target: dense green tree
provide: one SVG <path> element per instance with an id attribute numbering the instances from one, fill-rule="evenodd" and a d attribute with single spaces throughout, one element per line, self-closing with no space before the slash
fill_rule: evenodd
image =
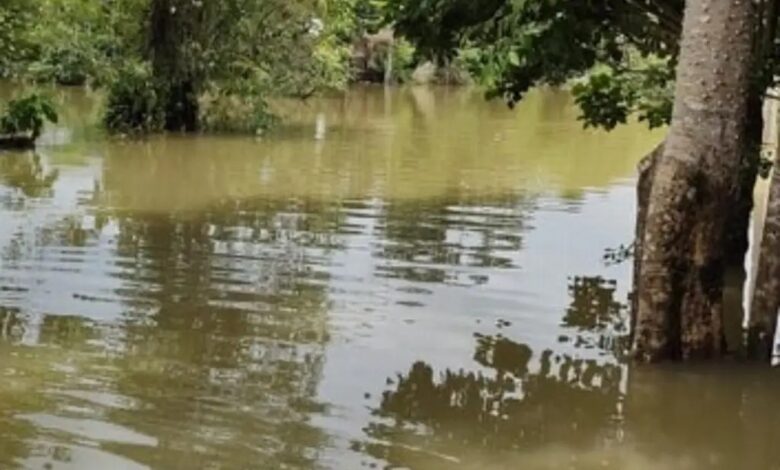
<path id="1" fill-rule="evenodd" d="M 113 65 L 124 60 L 135 52 L 132 48 L 138 37 L 139 29 L 137 15 L 144 7 L 146 0 L 108 0 L 104 1 L 46 0 L 8 0 L 0 3 L 0 58 L 0 76 L 69 85 L 98 84 L 110 79 Z"/>
<path id="2" fill-rule="evenodd" d="M 76 85 L 108 85 L 110 97 L 106 123 L 110 129 L 118 131 L 191 130 L 197 129 L 254 131 L 271 123 L 266 98 L 276 95 L 306 97 L 323 88 L 341 88 L 348 82 L 350 49 L 353 40 L 378 14 L 372 3 L 355 0 L 233 0 L 214 2 L 183 0 L 9 0 L 0 4 L 0 76 Z"/>
<path id="3" fill-rule="evenodd" d="M 236 96 L 252 96 L 276 86 L 276 92 L 306 96 L 316 90 L 324 73 L 318 50 L 324 27 L 316 6 L 305 1 L 253 0 L 233 0 L 221 2 L 194 2 L 190 0 L 154 0 L 151 5 L 146 55 L 151 64 L 153 76 L 162 90 L 165 112 L 165 127 L 170 130 L 196 130 L 199 126 L 199 98 L 205 93 L 225 98 Z"/>
<path id="4" fill-rule="evenodd" d="M 6 78 L 14 76 L 18 71 L 19 65 L 23 60 L 29 48 L 29 44 L 25 35 L 25 30 L 30 26 L 32 16 L 27 3 L 23 0 L 6 0 L 0 4 L 0 78 Z"/>

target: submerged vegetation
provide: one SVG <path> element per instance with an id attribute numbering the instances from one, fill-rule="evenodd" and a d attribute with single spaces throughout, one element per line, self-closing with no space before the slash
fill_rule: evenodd
<path id="1" fill-rule="evenodd" d="M 154 83 L 152 75 L 147 65 L 140 63 L 133 63 L 122 68 L 116 80 L 111 83 L 108 88 L 108 95 L 105 113 L 103 118 L 105 127 L 110 131 L 125 133 L 144 133 L 160 131 L 164 126 L 164 115 L 162 105 L 162 99 Z"/>
<path id="2" fill-rule="evenodd" d="M 350 82 L 361 79 L 395 82 L 411 81 L 415 68 L 431 60 L 402 36 L 396 37 L 388 26 L 393 23 L 391 2 L 374 0 L 283 1 L 279 0 L 233 0 L 222 2 L 204 2 L 189 0 L 78 0 L 9 0 L 0 6 L 0 78 L 36 83 L 104 88 L 108 96 L 104 122 L 108 131 L 122 133 L 146 133 L 164 130 L 256 132 L 276 123 L 268 100 L 275 97 L 305 98 L 324 90 L 345 88 Z"/>
<path id="3" fill-rule="evenodd" d="M 321 91 L 344 89 L 350 82 L 362 79 L 397 83 L 412 80 L 415 67 L 440 62 L 394 32 L 392 2 L 385 0 L 233 0 L 214 2 L 187 0 L 9 0 L 0 4 L 0 78 L 36 83 L 104 88 L 108 97 L 103 122 L 109 131 L 123 134 L 168 131 L 206 131 L 254 133 L 269 127 L 276 121 L 268 101 L 275 97 L 307 98 Z M 463 72 L 452 73 L 454 62 L 429 78 L 449 81 Z"/>
<path id="4" fill-rule="evenodd" d="M 15 147 L 28 147 L 33 145 L 35 140 L 40 136 L 46 121 L 57 123 L 58 116 L 50 99 L 38 93 L 32 92 L 21 97 L 10 101 L 4 109 L 0 110 L 0 146 Z"/>
<path id="5" fill-rule="evenodd" d="M 378 8 L 359 0 L 332 0 L 325 2 L 266 0 L 234 0 L 215 2 L 184 0 L 79 1 L 69 0 L 12 0 L 0 6 L 0 77 L 32 82 L 105 87 L 108 95 L 104 123 L 111 132 L 154 132 L 162 130 L 206 130 L 252 132 L 274 123 L 267 99 L 277 96 L 305 98 L 324 89 L 341 89 L 350 82 L 352 44 L 365 30 L 371 16 L 380 14 Z M 410 61 L 407 47 L 400 50 L 404 61 Z"/>

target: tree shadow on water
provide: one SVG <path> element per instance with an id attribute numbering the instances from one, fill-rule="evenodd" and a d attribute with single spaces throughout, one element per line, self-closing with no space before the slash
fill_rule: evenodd
<path id="1" fill-rule="evenodd" d="M 735 363 L 638 367 L 625 362 L 625 307 L 614 300 L 615 283 L 599 278 L 574 278 L 570 285 L 571 304 L 564 313 L 562 327 L 576 338 L 574 350 L 598 349 L 603 353 L 598 360 L 583 360 L 571 354 L 569 340 L 559 350 L 545 349 L 537 357 L 531 346 L 499 335 L 475 334 L 472 370 L 435 370 L 428 362 L 415 362 L 407 371 L 391 379 L 365 431 L 368 441 L 353 443 L 353 448 L 395 468 L 515 468 L 519 465 L 534 468 L 778 468 L 780 449 L 774 444 L 780 424 L 780 409 L 775 405 L 780 389 L 780 374 L 768 368 Z"/>
<path id="2" fill-rule="evenodd" d="M 480 449 L 485 452 L 532 450 L 548 444 L 559 444 L 577 448 L 590 448 L 614 431 L 610 426 L 619 411 L 622 368 L 616 365 L 605 365 L 558 355 L 549 350 L 542 352 L 537 369 L 531 372 L 532 351 L 530 347 L 499 336 L 477 335 L 474 359 L 483 369 L 474 372 L 446 370 L 437 375 L 431 366 L 423 362 L 414 363 L 408 372 L 390 381 L 392 387 L 384 393 L 379 407 L 375 412 L 376 419 L 365 431 L 376 442 L 362 446 L 362 450 L 375 457 L 397 465 L 407 465 L 408 450 L 425 448 L 430 455 L 451 456 L 456 449 Z"/>

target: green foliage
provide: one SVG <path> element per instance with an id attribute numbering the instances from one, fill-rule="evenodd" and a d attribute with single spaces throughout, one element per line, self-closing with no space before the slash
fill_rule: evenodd
<path id="1" fill-rule="evenodd" d="M 674 97 L 674 82 L 675 78 L 673 65 L 664 60 L 651 59 L 646 62 L 644 67 L 640 71 L 640 80 L 636 86 L 637 94 L 636 111 L 640 120 L 647 122 L 650 128 L 656 128 L 669 124 L 671 120 Z"/>
<path id="2" fill-rule="evenodd" d="M 584 114 L 582 118 L 585 122 L 585 126 L 601 126 L 610 131 L 619 124 L 625 123 L 632 108 L 632 104 L 635 100 L 634 90 L 625 83 L 624 77 L 615 75 L 610 69 L 590 73 L 585 81 L 574 86 L 573 91 L 577 103 Z"/>
<path id="3" fill-rule="evenodd" d="M 350 0 L 354 4 L 350 7 L 356 19 L 356 28 L 359 33 L 367 32 L 370 33 L 375 33 L 383 27 L 387 22 L 387 17 L 390 0 Z"/>
<path id="4" fill-rule="evenodd" d="M 226 0 L 218 2 L 194 2 L 190 0 L 152 0 L 145 44 L 149 44 L 145 56 L 150 62 L 152 75 L 165 102 L 165 127 L 170 130 L 225 127 L 227 123 L 240 123 L 233 115 L 227 116 L 219 104 L 241 98 L 255 111 L 238 113 L 250 118 L 235 130 L 246 130 L 265 120 L 266 108 L 262 103 L 270 96 L 307 97 L 324 88 L 345 86 L 349 75 L 349 57 L 347 44 L 340 38 L 351 30 L 354 18 L 349 13 L 353 0 L 335 0 L 317 3 L 306 0 Z M 208 105 L 206 110 L 198 110 L 202 101 Z"/>
<path id="5" fill-rule="evenodd" d="M 18 74 L 20 66 L 29 48 L 25 35 L 25 31 L 31 23 L 31 11 L 27 8 L 28 4 L 23 0 L 3 0 L 0 4 L 0 78 L 12 77 Z"/>
<path id="6" fill-rule="evenodd" d="M 244 91 L 214 88 L 205 94 L 201 101 L 201 120 L 203 129 L 212 132 L 223 132 L 253 134 L 259 134 L 275 125 L 278 121 L 277 116 L 272 113 L 263 93 L 255 91 Z"/>
<path id="7" fill-rule="evenodd" d="M 110 131 L 116 133 L 144 133 L 160 131 L 164 126 L 164 105 L 159 88 L 153 79 L 148 65 L 140 64 L 130 64 L 122 69 L 109 87 L 106 108 L 103 118 L 104 125 Z"/>
<path id="8" fill-rule="evenodd" d="M 350 47 L 360 28 L 372 21 L 366 15 L 379 13 L 373 7 L 382 2 L 357 0 L 232 0 L 210 1 L 178 0 L 0 0 L 0 76 L 64 84 L 110 85 L 108 105 L 106 124 L 113 130 L 153 131 L 159 129 L 159 103 L 164 102 L 167 109 L 166 123 L 177 121 L 170 116 L 180 112 L 186 100 L 196 112 L 198 102 L 214 89 L 229 90 L 233 99 L 237 90 L 252 90 L 253 95 L 245 98 L 262 110 L 260 103 L 272 95 L 306 97 L 322 89 L 345 87 L 350 77 Z M 142 77 L 124 63 L 148 62 L 151 77 Z M 357 4 L 371 4 L 371 8 L 358 11 Z M 224 120 L 214 117 L 210 122 Z"/>
<path id="9" fill-rule="evenodd" d="M 51 100 L 47 97 L 38 93 L 33 92 L 16 99 L 10 101 L 0 116 L 0 135 L 27 135 L 34 139 L 40 136 L 46 121 L 56 123 L 58 120 L 58 115 Z"/>
<path id="10" fill-rule="evenodd" d="M 411 0 L 390 0 L 386 8 L 386 18 L 393 22 L 397 33 L 411 39 L 423 56 L 436 59 L 455 56 L 458 48 L 463 46 L 473 27 L 491 20 L 505 3 L 512 0 L 486 0 L 482 1 L 464 0 L 431 0 L 427 1 Z"/>
<path id="11" fill-rule="evenodd" d="M 658 126 L 668 118 L 671 101 L 667 99 L 678 49 L 684 0 L 645 0 L 638 2 L 619 0 L 489 0 L 482 2 L 463 0 L 393 0 L 389 9 L 397 31 L 412 40 L 424 55 L 439 58 L 453 58 L 462 50 L 469 68 L 489 89 L 489 96 L 502 98 L 512 105 L 521 99 L 528 89 L 539 84 L 561 85 L 585 77 L 576 88 L 578 102 L 583 108 L 583 119 L 586 124 L 611 128 L 627 119 L 627 115 L 637 112 L 651 126 Z M 637 57 L 653 65 L 640 73 L 630 70 Z"/>
<path id="12" fill-rule="evenodd" d="M 410 79 L 416 64 L 416 49 L 411 43 L 403 38 L 396 38 L 392 46 L 392 66 L 390 78 L 392 82 L 399 83 L 407 82 Z M 374 49 L 371 62 L 368 67 L 379 77 L 384 77 L 388 66 L 388 46 L 383 44 Z"/>
<path id="13" fill-rule="evenodd" d="M 46 50 L 40 61 L 36 61 L 30 65 L 29 73 L 33 79 L 39 82 L 53 82 L 64 85 L 83 85 L 94 72 L 93 62 L 83 49 L 74 49 L 58 47 Z"/>
<path id="14" fill-rule="evenodd" d="M 99 84 L 107 80 L 106 72 L 130 53 L 130 38 L 136 38 L 138 16 L 145 7 L 146 0 L 4 0 L 0 5 L 0 41 L 0 75 L 30 79 L 40 82 L 52 82 L 69 85 L 78 85 L 86 83 Z"/>
<path id="15" fill-rule="evenodd" d="M 40 82 L 54 82 L 67 85 L 82 85 L 96 72 L 102 54 L 97 49 L 97 44 L 104 33 L 101 29 L 106 26 L 93 2 L 77 2 L 65 0 L 36 0 L 41 19 L 29 29 L 28 37 L 34 48 L 35 59 L 27 65 L 27 75 Z"/>
<path id="16" fill-rule="evenodd" d="M 601 127 L 609 131 L 619 124 L 626 123 L 630 115 L 636 115 L 640 121 L 646 122 L 650 128 L 662 127 L 670 122 L 673 102 L 673 70 L 666 61 L 651 58 L 636 59 L 637 66 L 633 68 L 624 67 L 618 68 L 606 66 L 598 66 L 583 79 L 576 83 L 572 89 L 576 102 L 584 113 L 581 117 L 587 127 Z"/>
<path id="17" fill-rule="evenodd" d="M 416 48 L 407 40 L 403 38 L 396 38 L 393 49 L 393 74 L 392 79 L 397 82 L 405 82 L 409 80 L 414 70 L 416 63 Z"/>
<path id="18" fill-rule="evenodd" d="M 351 78 L 351 53 L 353 43 L 365 33 L 376 31 L 387 22 L 391 0 L 232 0 L 210 1 L 180 0 L 0 0 L 0 77 L 73 85 L 110 86 L 105 122 L 110 130 L 124 132 L 146 132 L 160 130 L 160 106 L 165 114 L 163 127 L 177 129 L 187 120 L 177 115 L 185 112 L 202 120 L 205 128 L 223 128 L 229 122 L 241 129 L 252 129 L 258 124 L 268 125 L 267 99 L 274 96 L 307 97 L 321 90 L 346 87 Z M 393 52 L 395 78 L 400 81 L 408 77 L 415 59 L 415 50 L 409 43 L 400 42 Z M 240 125 L 232 112 L 229 120 L 218 104 L 240 99 L 256 111 L 241 113 L 248 121 Z M 135 66 L 125 66 L 127 62 L 150 64 L 145 72 L 140 73 Z M 197 109 L 202 102 L 207 110 Z"/>

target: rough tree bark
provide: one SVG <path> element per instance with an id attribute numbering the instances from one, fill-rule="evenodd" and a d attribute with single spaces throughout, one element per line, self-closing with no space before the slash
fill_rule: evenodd
<path id="1" fill-rule="evenodd" d="M 748 231 L 754 206 L 753 197 L 758 172 L 760 152 L 763 143 L 764 121 L 764 95 L 767 88 L 771 86 L 774 80 L 772 69 L 768 67 L 774 60 L 778 21 L 779 0 L 762 0 L 757 3 L 756 26 L 753 48 L 753 63 L 752 67 L 755 78 L 748 100 L 746 122 L 746 142 L 741 171 L 741 181 L 727 225 L 726 239 L 727 261 L 733 265 L 742 265 L 750 243 Z"/>
<path id="2" fill-rule="evenodd" d="M 633 260 L 633 292 L 631 298 L 631 305 L 630 330 L 632 337 L 636 329 L 636 320 L 638 309 L 638 292 L 641 281 L 643 245 L 644 240 L 643 236 L 645 229 L 650 198 L 657 164 L 664 152 L 664 146 L 662 142 L 638 164 L 637 202 Z"/>
<path id="3" fill-rule="evenodd" d="M 757 360 L 771 360 L 773 352 L 778 310 L 780 306 L 780 162 L 775 154 L 775 163 L 773 168 L 762 240 L 759 250 L 754 292 L 751 300 L 747 339 L 747 353 L 749 358 Z M 774 50 L 774 44 L 777 34 L 779 1 L 772 0 L 766 3 L 766 25 L 762 32 L 764 37 L 762 42 L 763 52 L 768 57 Z M 778 142 L 770 137 L 770 141 L 774 144 L 776 152 Z M 771 111 L 771 118 L 777 120 L 776 111 Z"/>
<path id="4" fill-rule="evenodd" d="M 745 126 L 750 85 L 751 52 L 755 22 L 752 2 L 745 0 L 688 0 L 686 6 L 672 122 L 662 155 L 656 165 L 642 240 L 633 351 L 638 360 L 655 361 L 672 358 L 704 358 L 720 355 L 723 346 L 722 297 L 725 257 L 725 237 L 730 205 L 739 189 L 742 154 L 745 143 Z"/>
<path id="5" fill-rule="evenodd" d="M 750 358 L 767 360 L 771 358 L 773 351 L 775 333 L 777 325 L 777 317 L 780 306 L 780 162 L 776 161 L 770 185 L 769 201 L 765 221 L 763 239 L 760 247 L 758 268 L 756 274 L 756 288 L 751 302 L 748 335 L 748 354 Z"/>

